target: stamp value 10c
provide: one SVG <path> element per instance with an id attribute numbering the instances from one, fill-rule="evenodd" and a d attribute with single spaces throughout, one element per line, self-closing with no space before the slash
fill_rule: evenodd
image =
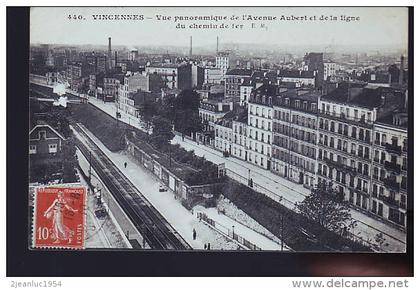
<path id="1" fill-rule="evenodd" d="M 35 190 L 35 196 L 33 230 L 33 246 L 36 248 L 60 248 L 83 249 L 85 244 L 85 206 L 86 188 L 82 186 L 48 186 L 46 187 L 40 187 Z"/>

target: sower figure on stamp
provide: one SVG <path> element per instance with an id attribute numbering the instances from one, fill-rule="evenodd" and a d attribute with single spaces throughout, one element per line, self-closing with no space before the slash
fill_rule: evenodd
<path id="1" fill-rule="evenodd" d="M 48 219 L 52 219 L 52 236 L 54 240 L 53 244 L 54 243 L 59 243 L 61 240 L 68 241 L 68 243 L 71 243 L 74 232 L 63 223 L 63 210 L 65 209 L 69 210 L 73 212 L 79 212 L 75 209 L 68 205 L 66 200 L 64 199 L 62 191 L 58 191 L 57 196 L 54 200 L 49 208 L 44 212 L 44 216 Z"/>

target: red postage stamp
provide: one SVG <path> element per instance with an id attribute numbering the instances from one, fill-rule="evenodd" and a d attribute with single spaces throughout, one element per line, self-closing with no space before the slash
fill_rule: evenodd
<path id="1" fill-rule="evenodd" d="M 85 206 L 86 188 L 82 186 L 72 186 L 54 186 L 40 187 L 35 190 L 34 219 L 33 238 L 33 244 L 35 248 L 60 248 L 83 249 L 85 244 Z"/>

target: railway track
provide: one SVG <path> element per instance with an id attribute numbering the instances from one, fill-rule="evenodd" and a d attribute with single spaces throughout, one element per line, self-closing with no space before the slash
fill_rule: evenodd
<path id="1" fill-rule="evenodd" d="M 151 248 L 157 250 L 186 250 L 191 248 L 188 244 L 175 230 L 156 209 L 119 169 L 113 163 L 86 133 L 81 128 L 77 123 L 72 122 L 72 127 L 84 140 L 76 139 L 76 146 L 88 160 L 91 159 L 91 165 L 105 184 L 119 204 L 123 209 Z"/>

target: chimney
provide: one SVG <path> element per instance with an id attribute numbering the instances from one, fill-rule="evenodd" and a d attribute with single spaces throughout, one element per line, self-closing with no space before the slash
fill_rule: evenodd
<path id="1" fill-rule="evenodd" d="M 404 69 L 404 57 L 405 56 L 401 55 L 401 59 L 399 76 L 399 85 L 401 86 L 403 85 Z"/>
<path id="2" fill-rule="evenodd" d="M 111 45 L 111 37 L 109 37 L 108 40 L 108 69 L 111 69 L 112 67 L 112 60 Z"/>
<path id="3" fill-rule="evenodd" d="M 381 101 L 380 105 L 381 107 L 385 106 L 386 100 L 386 96 L 385 95 L 381 95 Z"/>
<path id="4" fill-rule="evenodd" d="M 190 36 L 190 44 L 189 57 L 192 58 L 192 36 Z"/>
<path id="5" fill-rule="evenodd" d="M 115 58 L 114 56 L 115 60 L 115 68 L 117 65 L 118 59 L 117 55 L 117 51 L 114 52 Z"/>
<path id="6" fill-rule="evenodd" d="M 218 107 L 218 112 L 222 112 L 223 110 L 223 103 L 219 102 L 217 103 Z"/>

